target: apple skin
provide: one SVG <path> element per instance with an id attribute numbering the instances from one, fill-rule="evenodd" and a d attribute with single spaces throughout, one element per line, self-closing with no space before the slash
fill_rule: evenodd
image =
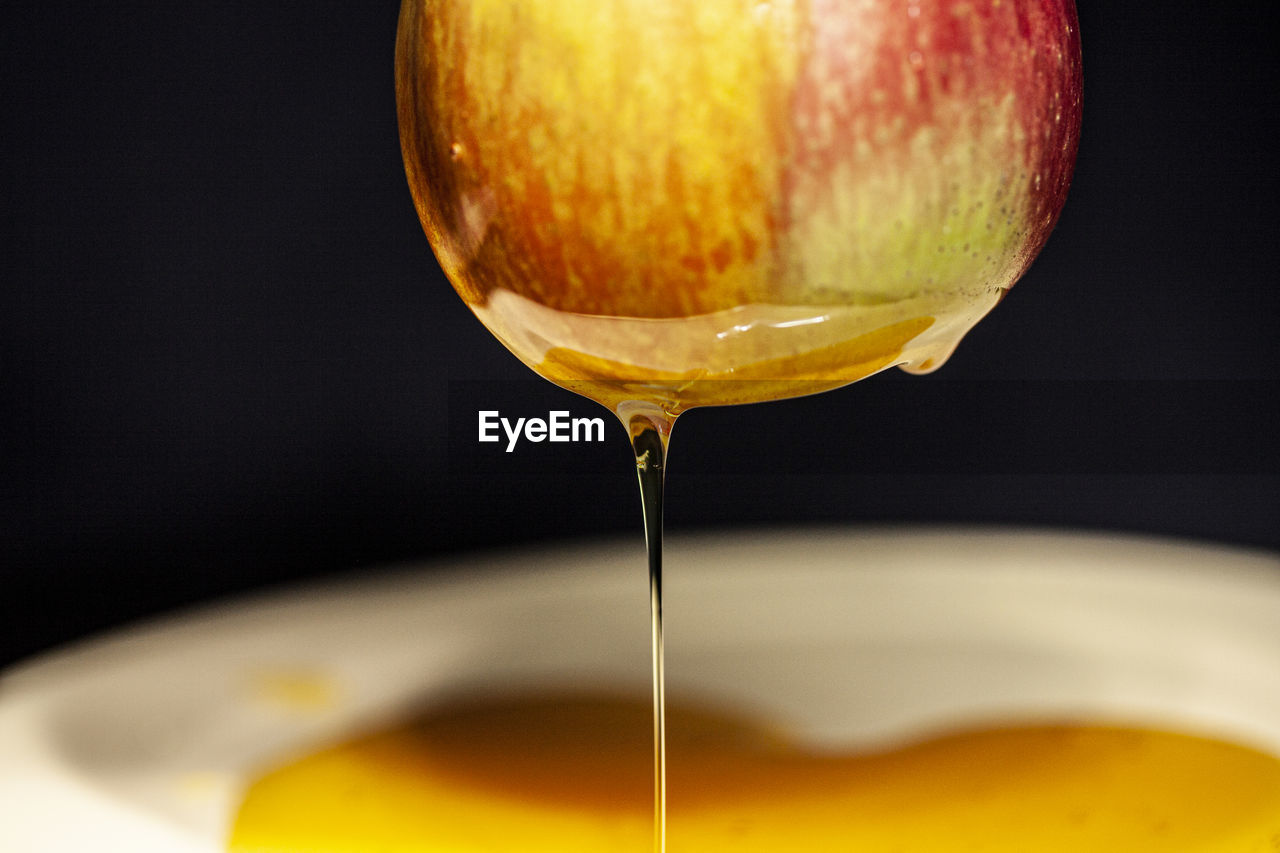
<path id="1" fill-rule="evenodd" d="M 625 317 L 682 317 L 749 304 L 851 304 L 879 302 L 921 292 L 975 295 L 1012 286 L 1041 248 L 1063 207 L 1077 147 L 1081 114 L 1080 44 L 1073 0 L 903 0 L 802 0 L 761 3 L 736 0 L 530 0 L 404 0 L 399 27 L 396 78 L 403 153 L 415 203 L 437 257 L 464 299 L 476 306 L 498 287 L 558 311 Z"/>
<path id="2" fill-rule="evenodd" d="M 628 422 L 634 411 L 658 425 L 695 406 L 752 402 L 826 391 L 895 365 L 917 373 L 936 369 L 1027 268 L 1051 232 L 1065 200 L 1079 138 L 1082 90 L 1079 37 L 1073 0 L 772 0 L 528 0 L 403 0 L 396 53 L 396 89 L 406 173 L 420 218 L 444 271 L 472 310 L 509 349 L 542 376 L 610 407 Z"/>

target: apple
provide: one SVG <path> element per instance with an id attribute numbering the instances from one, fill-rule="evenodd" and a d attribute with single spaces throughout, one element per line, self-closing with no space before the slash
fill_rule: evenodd
<path id="1" fill-rule="evenodd" d="M 636 362 L 645 347 L 679 351 L 674 361 L 647 364 L 654 376 L 705 372 L 716 348 L 653 338 L 651 320 L 725 318 L 750 305 L 800 313 L 791 325 L 834 307 L 865 308 L 869 319 L 843 336 L 903 328 L 868 364 L 884 367 L 926 326 L 951 330 L 913 363 L 931 368 L 1022 274 L 1046 241 L 1063 206 L 1077 149 L 1081 116 L 1080 46 L 1074 0 L 527 0 L 404 0 L 399 24 L 396 81 L 402 148 L 414 203 L 442 267 L 464 299 L 527 363 L 544 366 L 550 349 L 593 358 L 581 375 Z M 746 354 L 721 357 L 730 373 Z M 754 343 L 748 353 L 765 359 L 768 347 Z"/>

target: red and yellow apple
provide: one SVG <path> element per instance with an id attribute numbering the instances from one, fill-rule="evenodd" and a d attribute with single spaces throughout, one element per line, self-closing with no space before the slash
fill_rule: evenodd
<path id="1" fill-rule="evenodd" d="M 783 378 L 786 370 L 839 384 L 896 362 L 932 368 L 1021 275 L 1043 245 L 1063 205 L 1075 157 L 1081 116 L 1080 46 L 1073 0 L 462 0 L 404 0 L 399 26 L 396 79 L 403 154 L 415 204 L 441 265 L 463 298 L 518 356 L 558 381 L 625 378 L 667 388 L 668 403 L 694 380 L 716 375 Z"/>

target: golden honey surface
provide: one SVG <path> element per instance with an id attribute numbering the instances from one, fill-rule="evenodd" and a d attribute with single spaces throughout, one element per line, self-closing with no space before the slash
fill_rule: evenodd
<path id="1" fill-rule="evenodd" d="M 813 851 L 1108 853 L 1271 853 L 1280 848 L 1280 759 L 1244 747 L 1190 735 L 1099 725 L 1045 725 L 968 730 L 943 734 L 883 752 L 840 754 L 815 751 L 769 727 L 728 715 L 672 707 L 669 719 L 668 849 L 674 853 Z M 480 701 L 439 708 L 415 722 L 301 758 L 258 779 L 246 794 L 229 842 L 234 853 L 589 853 L 648 852 L 652 845 L 651 709 L 647 701 L 591 696 Z"/>

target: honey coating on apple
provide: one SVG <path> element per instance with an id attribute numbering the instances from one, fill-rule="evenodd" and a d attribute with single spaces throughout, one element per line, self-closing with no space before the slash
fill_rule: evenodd
<path id="1" fill-rule="evenodd" d="M 957 731 L 884 751 L 845 754 L 809 748 L 778 729 L 728 713 L 671 708 L 669 849 L 674 853 L 738 853 L 980 850 L 989 853 L 1135 853 L 1265 853 L 1280 839 L 1280 759 L 1239 746 L 1194 736 L 1098 725 L 1045 725 Z M 419 721 L 302 758 L 260 778 L 248 791 L 229 842 L 233 853 L 601 853 L 651 850 L 650 709 L 647 701 L 601 696 L 561 696 L 479 701 L 439 708 Z"/>
<path id="2" fill-rule="evenodd" d="M 404 0 L 398 32 L 396 78 L 402 148 L 415 205 L 442 267 L 469 307 L 516 355 L 544 376 L 612 406 L 646 400 L 673 414 L 691 406 L 770 399 L 837 387 L 893 365 L 932 370 L 1020 277 L 1045 242 L 1063 205 L 1077 148 L 1081 102 L 1080 44 L 1071 0 L 888 3 L 871 0 L 706 0 L 696 3 L 644 0 L 546 0 L 517 4 L 501 0 Z"/>

